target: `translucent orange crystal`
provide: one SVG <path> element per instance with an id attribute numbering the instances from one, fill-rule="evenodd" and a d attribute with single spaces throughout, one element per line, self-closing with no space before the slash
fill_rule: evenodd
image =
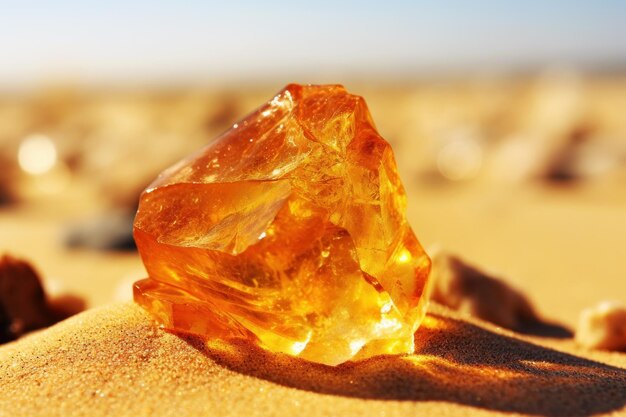
<path id="1" fill-rule="evenodd" d="M 152 313 L 167 328 L 218 338 L 249 337 L 265 348 L 332 365 L 376 355 L 413 352 L 413 335 L 425 314 L 427 279 L 431 264 L 405 218 L 406 199 L 390 146 L 377 132 L 364 100 L 339 86 L 311 86 L 289 85 L 271 100 L 201 150 L 162 173 L 142 195 L 133 232 L 149 277 L 134 284 L 134 299 Z"/>

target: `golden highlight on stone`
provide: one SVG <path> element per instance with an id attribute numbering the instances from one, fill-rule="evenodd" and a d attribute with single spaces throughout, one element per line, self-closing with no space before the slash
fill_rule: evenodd
<path id="1" fill-rule="evenodd" d="M 411 353 L 414 348 L 413 335 L 424 316 L 427 302 L 426 293 L 430 262 L 406 220 L 406 196 L 399 178 L 391 147 L 377 132 L 363 98 L 347 93 L 342 86 L 289 85 L 272 99 L 201 150 L 162 173 L 141 196 L 133 233 L 149 277 L 134 284 L 134 298 L 167 328 L 217 338 L 247 337 L 269 350 L 294 355 L 312 361 L 331 365 L 381 354 Z"/>

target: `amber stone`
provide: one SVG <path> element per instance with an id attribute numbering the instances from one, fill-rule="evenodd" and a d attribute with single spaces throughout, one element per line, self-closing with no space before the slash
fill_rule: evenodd
<path id="1" fill-rule="evenodd" d="M 342 86 L 291 85 L 202 149 L 162 173 L 142 194 L 133 232 L 149 277 L 134 284 L 134 298 L 168 328 L 215 338 L 247 337 L 269 350 L 294 355 L 312 361 L 331 365 L 381 354 L 412 353 L 415 332 L 425 314 L 430 262 L 405 218 L 406 198 L 390 145 L 378 134 L 363 98 L 347 93 Z"/>

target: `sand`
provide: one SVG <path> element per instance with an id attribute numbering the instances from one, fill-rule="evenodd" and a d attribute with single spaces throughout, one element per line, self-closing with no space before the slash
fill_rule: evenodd
<path id="1" fill-rule="evenodd" d="M 242 341 L 229 344 L 218 342 L 204 343 L 197 338 L 180 336 L 159 329 L 142 309 L 132 303 L 119 303 L 87 311 L 54 326 L 0 348 L 0 416 L 244 416 L 350 416 L 481 415 L 522 414 L 552 416 L 584 416 L 600 414 L 626 414 L 626 354 L 579 350 L 572 342 L 521 336 L 434 305 L 416 336 L 418 354 L 398 357 L 381 357 L 333 368 L 266 352 Z"/>

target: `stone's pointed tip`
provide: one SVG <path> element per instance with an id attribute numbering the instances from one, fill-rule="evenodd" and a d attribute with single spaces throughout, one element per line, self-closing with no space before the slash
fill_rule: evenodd
<path id="1" fill-rule="evenodd" d="M 362 100 L 362 97 L 353 95 L 348 92 L 342 84 L 310 84 L 289 83 L 275 96 L 280 96 L 288 92 L 296 102 L 304 96 L 312 94 L 327 94 L 332 92 L 336 93 L 340 93 L 352 96 Z"/>
<path id="2" fill-rule="evenodd" d="M 163 173 L 141 197 L 133 233 L 149 276 L 134 286 L 135 300 L 151 312 L 165 327 L 215 338 L 245 337 L 274 352 L 280 352 L 331 365 L 381 354 L 412 353 L 413 333 L 425 315 L 424 299 L 429 267 L 426 255 L 406 222 L 406 199 L 389 145 L 376 131 L 363 98 L 349 94 L 342 85 L 309 85 L 289 84 L 267 103 L 216 140 Z"/>

